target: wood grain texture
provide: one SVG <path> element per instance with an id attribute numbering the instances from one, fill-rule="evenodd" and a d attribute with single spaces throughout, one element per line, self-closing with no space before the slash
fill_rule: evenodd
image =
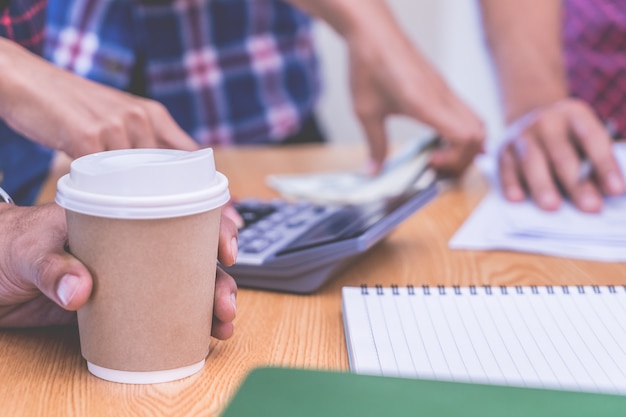
<path id="1" fill-rule="evenodd" d="M 180 381 L 149 386 L 124 385 L 103 381 L 89 374 L 80 353 L 76 327 L 0 331 L 0 416 L 209 416 L 218 415 L 249 371 L 260 364 L 347 370 L 348 364 L 342 321 L 340 291 L 342 286 L 366 284 L 465 285 L 623 284 L 626 280 L 626 264 L 591 262 L 507 252 L 450 251 L 447 243 L 487 190 L 487 184 L 476 170 L 471 170 L 460 181 L 450 184 L 434 201 L 411 217 L 386 239 L 356 261 L 335 279 L 312 295 L 296 295 L 246 289 L 239 289 L 235 335 L 228 342 L 213 341 L 205 369 L 198 374 Z M 307 147 L 216 149 L 217 168 L 228 176 L 233 197 L 273 197 L 277 194 L 264 184 L 266 173 L 292 173 L 359 168 L 365 160 L 365 148 L 352 146 L 311 146 Z M 53 199 L 54 187 L 49 187 L 41 202 Z"/>

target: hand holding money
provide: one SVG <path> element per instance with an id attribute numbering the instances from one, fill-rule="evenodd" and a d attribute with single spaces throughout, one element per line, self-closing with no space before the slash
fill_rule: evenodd
<path id="1" fill-rule="evenodd" d="M 387 160 L 380 174 L 375 176 L 354 172 L 331 172 L 295 175 L 270 175 L 266 178 L 267 184 L 276 190 L 285 198 L 299 200 L 305 200 L 320 204 L 362 204 L 401 194 L 413 184 L 418 188 L 427 188 L 436 178 L 435 172 L 429 168 L 430 154 L 439 142 L 438 137 L 427 140 L 419 140 L 411 141 Z"/>

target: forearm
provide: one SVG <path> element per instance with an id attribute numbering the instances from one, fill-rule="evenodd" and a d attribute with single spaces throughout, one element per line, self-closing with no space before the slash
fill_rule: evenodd
<path id="1" fill-rule="evenodd" d="M 37 88 L 43 85 L 50 86 L 63 75 L 61 71 L 48 62 L 12 41 L 5 38 L 0 38 L 0 91 L 0 119 L 5 121 L 9 125 L 22 134 L 26 134 L 20 123 L 26 113 L 33 113 L 42 108 L 54 108 L 49 101 L 52 97 L 46 89 Z"/>
<path id="2" fill-rule="evenodd" d="M 87 79 L 57 67 L 6 39 L 0 39 L 0 118 L 17 132 L 35 142 L 66 153 L 73 158 L 99 151 L 115 149 L 158 147 L 186 150 L 195 150 L 198 146 L 176 123 L 163 105 L 155 101 L 137 97 Z"/>
<path id="3" fill-rule="evenodd" d="M 290 4 L 325 22 L 348 41 L 356 37 L 369 37 L 369 34 L 385 34 L 389 30 L 396 31 L 398 28 L 393 15 L 385 0 L 285 0 Z"/>
<path id="4" fill-rule="evenodd" d="M 533 109 L 563 98 L 567 96 L 567 86 L 561 47 L 561 2 L 557 0 L 526 0 L 522 2 L 515 0 L 480 0 L 482 10 L 483 24 L 487 41 L 496 69 L 507 121 L 510 122 Z"/>
<path id="5" fill-rule="evenodd" d="M 403 30 L 385 0 L 285 0 L 288 2 L 330 25 L 346 42 L 350 61 L 351 73 L 350 77 L 352 85 L 357 81 L 353 73 L 356 67 L 367 67 L 379 81 L 385 83 L 389 80 L 413 80 L 417 77 L 437 78 L 436 84 L 441 87 L 443 83 L 432 65 L 413 43 Z M 398 97 L 416 94 L 414 87 L 405 85 L 398 89 L 386 93 L 391 96 Z M 357 100 L 354 104 L 357 108 L 364 105 L 363 100 Z"/>
<path id="6" fill-rule="evenodd" d="M 10 115 L 12 105 L 19 97 L 15 96 L 21 82 L 21 74 L 24 69 L 20 67 L 21 58 L 19 56 L 23 54 L 29 54 L 24 49 L 10 40 L 0 37 L 0 72 L 2 75 L 0 78 L 0 119 L 7 121 Z"/>

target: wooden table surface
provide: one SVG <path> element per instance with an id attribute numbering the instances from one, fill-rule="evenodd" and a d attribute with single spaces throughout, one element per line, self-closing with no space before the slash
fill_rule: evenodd
<path id="1" fill-rule="evenodd" d="M 249 371 L 256 366 L 271 365 L 349 370 L 340 305 L 341 286 L 408 284 L 451 285 L 509 285 L 624 284 L 626 276 L 626 263 L 601 263 L 506 252 L 448 250 L 448 241 L 487 191 L 487 182 L 472 168 L 462 179 L 448 187 L 432 202 L 407 220 L 380 244 L 358 259 L 342 274 L 312 295 L 295 295 L 239 288 L 238 311 L 233 338 L 227 341 L 213 341 L 204 371 L 183 380 L 155 385 L 126 385 L 103 381 L 89 374 L 80 352 L 77 328 L 71 327 L 0 331 L 0 416 L 210 416 L 219 414 Z M 267 173 L 289 173 L 352 169 L 360 166 L 364 161 L 365 149 L 353 146 L 307 146 L 300 147 L 216 149 L 217 169 L 229 177 L 231 194 L 235 197 L 255 196 L 265 198 L 277 195 L 263 183 Z M 43 192 L 48 200 L 54 191 L 49 188 Z"/>

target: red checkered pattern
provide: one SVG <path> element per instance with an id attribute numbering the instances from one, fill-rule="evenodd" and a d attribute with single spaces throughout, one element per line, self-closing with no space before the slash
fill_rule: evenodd
<path id="1" fill-rule="evenodd" d="M 164 104 L 179 125 L 198 142 L 204 145 L 280 143 L 297 132 L 312 113 L 321 87 L 309 16 L 280 0 L 54 0 L 48 4 L 45 56 L 54 63 L 97 82 L 151 98 Z"/>
<path id="2" fill-rule="evenodd" d="M 600 117 L 614 132 L 617 137 L 626 137 L 626 0 L 564 0 L 564 26 L 563 38 L 569 85 L 571 94 L 590 103 Z"/>
<path id="3" fill-rule="evenodd" d="M 36 53 L 40 53 L 42 46 L 44 37 L 46 0 L 13 0 L 8 2 L 8 5 L 0 9 L 0 36 L 10 39 Z"/>

